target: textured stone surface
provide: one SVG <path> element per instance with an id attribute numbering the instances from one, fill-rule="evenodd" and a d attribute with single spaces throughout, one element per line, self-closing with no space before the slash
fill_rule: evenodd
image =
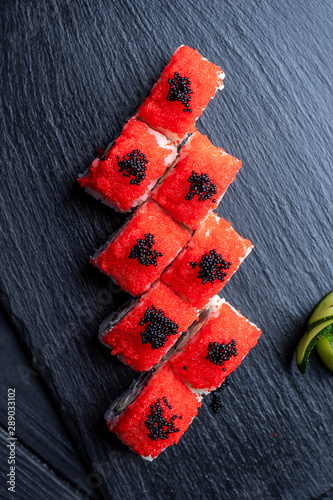
<path id="1" fill-rule="evenodd" d="M 104 498 L 193 498 L 282 499 L 332 497 L 332 376 L 313 355 L 307 375 L 298 375 L 292 353 L 313 305 L 333 286 L 331 238 L 332 219 L 331 156 L 332 7 L 328 1 L 314 3 L 295 1 L 184 2 L 113 2 L 88 0 L 77 3 L 56 0 L 45 2 L 4 2 L 1 6 L 1 27 L 4 43 L 1 88 L 2 185 L 1 190 L 1 300 L 80 450 L 94 472 Z M 256 244 L 254 251 L 223 291 L 227 299 L 264 330 L 262 339 L 234 375 L 229 389 L 223 393 L 226 408 L 216 417 L 206 404 L 178 446 L 166 451 L 152 465 L 141 460 L 105 431 L 102 416 L 110 401 L 129 385 L 135 373 L 112 358 L 98 344 L 95 333 L 101 319 L 125 300 L 124 294 L 112 293 L 108 281 L 87 264 L 88 257 L 125 219 L 81 192 L 76 183 L 77 174 L 85 168 L 99 146 L 105 146 L 142 102 L 176 47 L 182 43 L 194 46 L 226 72 L 225 88 L 208 107 L 198 126 L 214 143 L 243 160 L 244 166 L 219 207 L 219 214 L 232 221 L 236 230 Z"/>
<path id="2" fill-rule="evenodd" d="M 36 487 L 41 471 L 45 471 L 41 464 L 53 472 L 61 483 L 61 478 L 66 478 L 71 484 L 73 492 L 80 484 L 82 492 L 89 471 L 89 467 L 84 468 L 74 448 L 71 437 L 64 427 L 49 398 L 49 393 L 42 383 L 39 374 L 29 362 L 21 346 L 18 338 L 3 316 L 4 312 L 0 311 L 0 351 L 1 385 L 2 389 L 0 399 L 0 431 L 7 428 L 8 422 L 8 388 L 15 388 L 17 405 L 15 434 L 17 438 L 17 449 L 32 450 L 34 456 L 39 458 L 37 466 L 31 469 L 30 484 L 35 490 L 35 500 L 37 500 L 37 493 L 42 498 L 46 490 L 37 491 Z M 8 447 L 0 445 L 0 463 L 3 479 L 8 472 Z M 21 471 L 18 475 L 17 485 L 20 492 L 15 495 L 19 498 L 25 487 L 21 480 Z M 24 468 L 25 458 L 20 457 L 18 462 L 20 467 Z M 50 489 L 51 494 L 53 480 L 49 479 Z M 13 496 L 8 492 L 8 499 Z"/>
<path id="3" fill-rule="evenodd" d="M 80 500 L 81 496 L 74 492 L 73 486 L 62 480 L 51 470 L 44 465 L 36 456 L 21 443 L 16 442 L 16 469 L 15 473 L 16 477 L 15 493 L 12 491 L 6 491 L 5 481 L 9 480 L 7 476 L 9 467 L 5 459 L 0 461 L 0 472 L 3 479 L 1 491 L 2 495 L 1 498 L 8 500 L 15 498 L 30 500 L 53 500 L 56 491 L 58 500 Z M 8 457 L 8 436 L 1 426 L 0 431 L 0 436 L 1 456 L 3 450 L 6 450 L 6 458 Z"/>

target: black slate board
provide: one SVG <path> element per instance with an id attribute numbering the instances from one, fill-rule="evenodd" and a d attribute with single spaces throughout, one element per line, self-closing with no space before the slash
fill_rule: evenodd
<path id="1" fill-rule="evenodd" d="M 332 9 L 329 2 L 276 1 L 202 2 L 110 2 L 99 0 L 74 3 L 52 0 L 48 2 L 2 2 L 0 14 L 4 56 L 2 67 L 1 100 L 2 185 L 1 190 L 1 299 L 84 458 L 95 473 L 87 478 L 91 488 L 98 485 L 104 498 L 263 498 L 267 499 L 332 498 L 332 376 L 314 356 L 307 375 L 298 375 L 292 353 L 311 309 L 324 293 L 333 288 L 331 237 L 332 204 L 330 167 L 332 52 Z M 108 281 L 86 263 L 90 254 L 126 219 L 81 193 L 75 179 L 93 157 L 98 147 L 105 146 L 144 99 L 174 50 L 181 42 L 194 47 L 211 60 L 221 65 L 226 73 L 225 88 L 208 107 L 198 126 L 214 143 L 243 160 L 243 168 L 219 208 L 219 214 L 232 221 L 236 230 L 256 243 L 256 248 L 223 292 L 229 301 L 263 329 L 262 340 L 232 377 L 231 389 L 225 393 L 225 410 L 216 418 L 206 404 L 179 445 L 165 452 L 152 465 L 141 460 L 106 432 L 101 418 L 110 401 L 127 388 L 136 373 L 110 358 L 95 339 L 99 322 L 126 299 L 123 294 L 113 293 Z"/>
<path id="2" fill-rule="evenodd" d="M 72 491 L 75 498 L 74 492 L 79 484 L 84 485 L 86 481 L 87 472 L 80 460 L 72 442 L 71 437 L 64 427 L 54 407 L 51 403 L 48 392 L 43 386 L 39 372 L 33 369 L 20 344 L 19 339 L 5 319 L 2 311 L 0 311 L 0 356 L 1 378 L 0 415 L 0 429 L 6 429 L 8 424 L 8 388 L 15 388 L 18 406 L 16 414 L 16 426 L 17 448 L 23 450 L 18 459 L 19 477 L 23 471 L 28 480 L 18 480 L 16 496 L 20 497 L 25 488 L 34 491 L 33 500 L 47 499 L 44 488 L 35 488 L 41 475 L 46 475 L 45 484 L 49 483 L 49 492 L 50 498 L 54 498 L 54 482 L 62 483 L 65 481 L 71 483 Z M 2 472 L 1 478 L 5 478 L 8 471 L 8 447 L 0 445 L 0 465 Z M 36 462 L 34 467 L 32 461 Z M 24 500 L 28 499 L 27 495 Z"/>
<path id="3" fill-rule="evenodd" d="M 56 491 L 57 499 L 66 500 L 79 500 L 83 497 L 74 492 L 73 486 L 60 479 L 53 471 L 48 468 L 33 454 L 23 444 L 19 442 L 16 447 L 16 479 L 15 493 L 9 492 L 5 492 L 5 487 L 2 488 L 2 498 L 10 499 L 14 497 L 26 500 L 53 500 Z M 0 441 L 1 451 L 5 450 L 8 443 L 6 431 L 0 428 Z M 7 460 L 4 459 L 0 461 L 0 469 L 1 477 L 7 479 L 8 467 Z"/>

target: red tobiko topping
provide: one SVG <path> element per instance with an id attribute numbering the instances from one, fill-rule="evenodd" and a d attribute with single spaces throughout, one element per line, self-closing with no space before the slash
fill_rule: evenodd
<path id="1" fill-rule="evenodd" d="M 177 293 L 198 309 L 203 309 L 212 297 L 219 292 L 228 281 L 252 247 L 251 242 L 243 238 L 232 228 L 230 223 L 211 214 L 195 232 L 187 247 L 163 274 L 160 278 Z"/>
<path id="2" fill-rule="evenodd" d="M 189 239 L 190 235 L 186 229 L 182 228 L 154 202 L 148 202 L 141 207 L 105 249 L 91 260 L 92 264 L 98 267 L 106 274 L 111 277 L 126 291 L 136 296 L 143 293 L 159 278 L 160 274 L 186 244 Z"/>
<path id="3" fill-rule="evenodd" d="M 112 148 L 103 156 L 94 160 L 88 174 L 78 179 L 81 187 L 89 188 L 94 194 L 122 211 L 128 211 L 136 204 L 141 204 L 146 193 L 152 188 L 154 183 L 163 175 L 166 169 L 174 160 L 176 156 L 176 148 L 160 134 L 154 131 L 143 122 L 133 118 L 125 125 L 121 134 L 116 140 Z"/>
<path id="4" fill-rule="evenodd" d="M 155 129 L 168 131 L 179 136 L 178 143 L 187 134 L 195 131 L 195 121 L 200 116 L 210 100 L 214 97 L 217 89 L 222 87 L 223 72 L 219 67 L 203 58 L 198 51 L 186 46 L 181 46 L 176 51 L 146 100 L 139 109 L 138 116 Z"/>
<path id="5" fill-rule="evenodd" d="M 188 428 L 191 422 L 196 415 L 201 403 L 197 396 L 188 388 L 182 380 L 175 376 L 170 366 L 164 364 L 153 376 L 138 396 L 114 422 L 109 423 L 109 431 L 116 432 L 120 439 L 139 455 L 154 458 L 167 447 L 177 442 Z"/>
<path id="6" fill-rule="evenodd" d="M 220 386 L 227 376 L 238 367 L 243 359 L 257 342 L 261 334 L 260 330 L 237 312 L 228 303 L 223 303 L 218 311 L 214 313 L 203 327 L 182 350 L 171 358 L 170 362 L 176 374 L 194 388 L 204 390 L 213 390 Z M 186 365 L 186 371 L 183 370 Z"/>
<path id="7" fill-rule="evenodd" d="M 152 198 L 158 202 L 171 216 L 193 230 L 197 228 L 204 220 L 217 206 L 227 188 L 234 180 L 238 171 L 242 165 L 241 161 L 226 153 L 223 149 L 215 147 L 206 136 L 196 132 L 187 142 L 181 150 L 179 161 L 157 188 L 152 193 Z"/>
<path id="8" fill-rule="evenodd" d="M 157 364 L 179 337 L 197 318 L 197 311 L 193 307 L 186 303 L 162 282 L 157 282 L 119 322 L 103 335 L 103 342 L 109 345 L 112 349 L 111 354 L 116 355 L 137 371 L 147 371 Z"/>

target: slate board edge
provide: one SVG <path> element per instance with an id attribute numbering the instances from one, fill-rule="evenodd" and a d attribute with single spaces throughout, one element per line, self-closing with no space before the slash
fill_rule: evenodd
<path id="1" fill-rule="evenodd" d="M 54 383 L 52 378 L 47 370 L 43 369 L 39 373 L 42 384 L 46 390 L 52 404 L 60 416 L 61 422 L 67 431 L 77 452 L 83 454 L 83 460 L 81 460 L 88 475 L 93 472 L 90 465 L 91 460 L 77 429 L 71 419 L 66 418 L 66 414 L 59 406 L 60 395 L 58 393 L 57 387 Z M 19 333 L 24 330 L 24 325 L 23 321 L 16 317 L 12 312 L 9 299 L 6 293 L 0 287 L 0 306 L 3 310 L 10 325 L 13 329 L 28 357 L 30 364 L 32 361 L 31 352 L 33 348 L 33 345 L 27 341 L 24 336 Z M 71 484 L 71 478 L 67 478 L 68 483 Z M 46 463 L 47 467 L 51 470 L 53 468 Z M 59 473 L 61 477 L 63 475 Z"/>

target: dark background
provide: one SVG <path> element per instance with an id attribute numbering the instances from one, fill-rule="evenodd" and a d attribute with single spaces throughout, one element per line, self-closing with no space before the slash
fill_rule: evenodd
<path id="1" fill-rule="evenodd" d="M 5 499 L 14 497 L 7 492 L 6 403 L 8 387 L 16 386 L 17 436 L 17 498 L 26 500 L 82 498 L 87 489 L 86 498 L 129 499 L 333 499 L 332 375 L 313 353 L 306 376 L 298 373 L 293 353 L 313 306 L 333 287 L 332 258 L 332 48 L 332 4 L 328 1 L 167 1 L 8 1 L 1 2 L 0 11 L 2 41 L 0 110 L 1 128 L 1 301 L 4 313 L 1 323 L 1 490 Z M 142 102 L 179 44 L 190 44 L 226 72 L 225 87 L 209 105 L 197 126 L 217 145 L 243 160 L 243 167 L 219 207 L 219 214 L 232 222 L 236 230 L 255 244 L 254 250 L 222 294 L 263 330 L 262 339 L 231 378 L 230 387 L 223 393 L 224 407 L 219 415 L 212 414 L 210 396 L 180 444 L 164 452 L 154 463 L 146 463 L 106 432 L 102 417 L 110 402 L 128 387 L 136 373 L 111 357 L 96 341 L 98 323 L 125 300 L 125 295 L 110 286 L 108 280 L 87 264 L 89 256 L 126 218 L 92 199 L 78 188 L 76 180 L 100 148 L 107 145 Z"/>

